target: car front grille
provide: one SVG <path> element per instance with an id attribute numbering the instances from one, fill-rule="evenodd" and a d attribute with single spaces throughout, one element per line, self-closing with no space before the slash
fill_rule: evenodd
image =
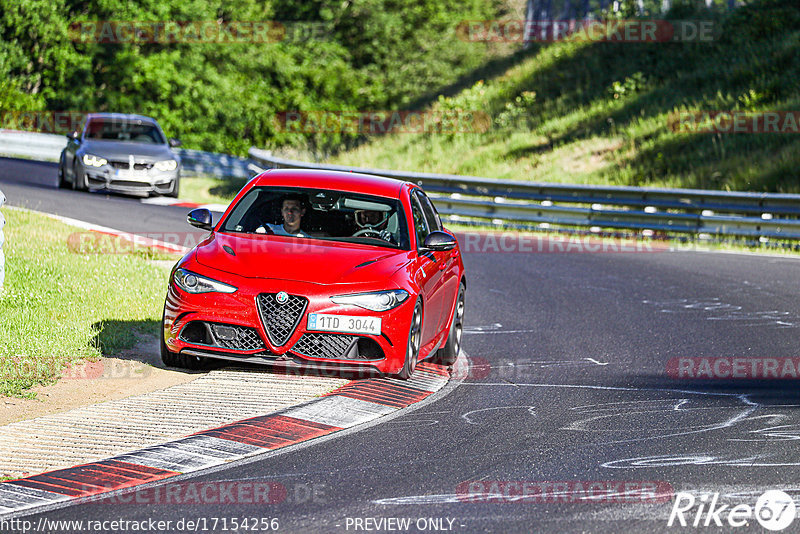
<path id="1" fill-rule="evenodd" d="M 265 346 L 256 329 L 248 327 L 199 321 L 192 321 L 183 328 L 180 335 L 180 339 L 188 343 L 208 346 L 231 350 L 244 351 L 263 350 Z"/>
<path id="2" fill-rule="evenodd" d="M 129 161 L 108 161 L 109 165 L 116 169 L 130 170 L 131 169 Z M 155 165 L 152 163 L 134 163 L 132 168 L 135 170 L 147 170 L 151 169 Z"/>
<path id="3" fill-rule="evenodd" d="M 351 335 L 312 333 L 305 333 L 290 350 L 300 355 L 321 358 L 344 359 L 353 344 L 358 342 L 359 338 Z"/>
<path id="4" fill-rule="evenodd" d="M 295 331 L 308 305 L 308 300 L 304 297 L 289 294 L 287 301 L 281 304 L 276 300 L 276 293 L 262 293 L 256 299 L 257 305 L 262 322 L 271 343 L 277 347 L 284 345 Z"/>

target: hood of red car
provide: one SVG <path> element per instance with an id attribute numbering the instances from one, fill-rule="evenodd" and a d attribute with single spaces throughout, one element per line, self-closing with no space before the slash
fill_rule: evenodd
<path id="1" fill-rule="evenodd" d="M 265 278 L 329 284 L 355 283 L 386 279 L 410 261 L 409 252 L 348 243 L 274 236 L 213 234 L 210 238 L 199 245 L 196 250 L 196 261 L 207 267 L 250 278 Z"/>

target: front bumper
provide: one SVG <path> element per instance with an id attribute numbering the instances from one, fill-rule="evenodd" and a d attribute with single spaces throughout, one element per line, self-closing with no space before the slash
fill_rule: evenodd
<path id="1" fill-rule="evenodd" d="M 168 194 L 173 191 L 176 183 L 180 176 L 180 165 L 175 171 L 159 171 L 154 168 L 138 170 L 124 170 L 117 169 L 108 164 L 101 167 L 88 167 L 81 162 L 80 166 L 86 178 L 86 184 L 90 190 L 103 190 L 120 193 L 147 196 L 152 193 L 159 194 Z"/>
<path id="2" fill-rule="evenodd" d="M 347 287 L 331 291 L 328 287 L 309 283 L 266 279 L 237 285 L 235 280 L 225 279 L 240 288 L 236 293 L 228 294 L 219 293 L 189 294 L 171 284 L 166 298 L 163 331 L 165 343 L 170 351 L 206 357 L 253 363 L 290 363 L 306 367 L 373 368 L 383 373 L 397 373 L 404 363 L 407 338 L 415 300 L 410 298 L 394 309 L 384 312 L 374 312 L 356 307 L 336 304 L 329 300 L 331 295 L 359 292 Z M 278 336 L 258 304 L 259 295 L 276 294 L 282 291 L 307 300 L 307 304 L 287 336 Z M 381 334 L 377 335 L 314 331 L 307 328 L 309 313 L 320 313 L 356 316 L 379 316 L 381 320 Z"/>

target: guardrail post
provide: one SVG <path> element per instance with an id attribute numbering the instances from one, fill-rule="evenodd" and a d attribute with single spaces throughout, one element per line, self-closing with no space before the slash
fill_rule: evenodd
<path id="1" fill-rule="evenodd" d="M 4 282 L 5 266 L 5 260 L 2 248 L 4 241 L 4 237 L 3 228 L 5 225 L 5 220 L 1 211 L 0 214 L 0 290 L 2 290 Z M 2 207 L 5 202 L 6 198 L 4 194 L 0 190 L 0 207 Z"/>

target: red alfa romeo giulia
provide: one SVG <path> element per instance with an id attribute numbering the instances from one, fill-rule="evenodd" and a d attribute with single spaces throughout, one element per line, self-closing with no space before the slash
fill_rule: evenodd
<path id="1" fill-rule="evenodd" d="M 219 222 L 213 224 L 210 212 L 200 208 L 189 213 L 189 223 L 212 233 L 179 261 L 171 275 L 163 319 L 162 359 L 166 365 L 198 369 L 206 358 L 328 369 L 358 370 L 371 369 L 408 379 L 418 362 L 427 358 L 449 365 L 458 357 L 462 336 L 466 280 L 458 243 L 452 234 L 443 229 L 439 215 L 422 189 L 413 183 L 362 174 L 303 170 L 269 170 L 252 179 L 239 193 Z"/>

